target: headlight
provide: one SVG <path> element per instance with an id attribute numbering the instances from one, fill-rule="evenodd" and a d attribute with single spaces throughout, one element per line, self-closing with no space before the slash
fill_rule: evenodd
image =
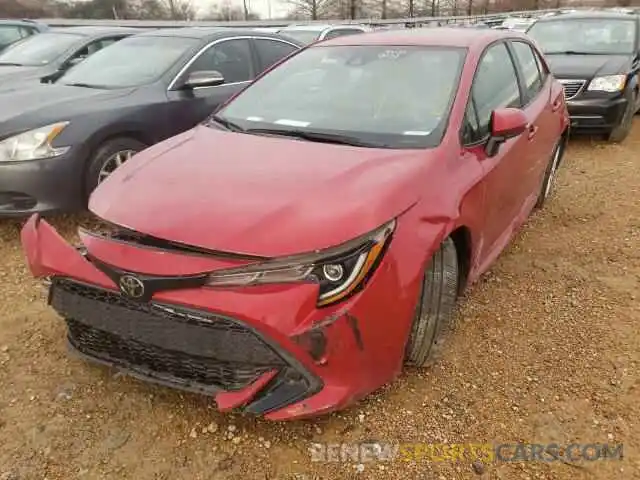
<path id="1" fill-rule="evenodd" d="M 64 154 L 70 147 L 53 147 L 52 142 L 67 126 L 69 122 L 59 122 L 19 134 L 0 141 L 0 161 L 20 161 L 44 159 L 58 156 Z"/>
<path id="2" fill-rule="evenodd" d="M 588 90 L 592 91 L 615 92 L 623 90 L 626 84 L 626 75 L 612 75 L 608 76 L 604 76 L 595 78 L 589 83 Z"/>
<path id="3" fill-rule="evenodd" d="M 346 298 L 364 282 L 377 266 L 395 228 L 395 219 L 368 234 L 334 248 L 309 254 L 297 255 L 245 267 L 216 271 L 208 276 L 207 285 L 217 287 L 299 282 L 309 282 L 318 283 L 320 288 L 317 306 L 325 306 Z"/>

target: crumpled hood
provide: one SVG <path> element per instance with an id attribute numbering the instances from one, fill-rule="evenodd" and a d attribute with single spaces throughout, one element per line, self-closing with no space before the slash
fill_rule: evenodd
<path id="1" fill-rule="evenodd" d="M 619 74 L 620 73 L 626 73 L 627 64 L 630 64 L 630 56 L 620 55 L 568 55 L 552 54 L 545 57 L 554 76 L 561 79 L 566 78 L 577 78 L 589 80 L 596 76 Z"/>
<path id="2" fill-rule="evenodd" d="M 316 143 L 291 139 L 224 132 L 201 126 L 157 145 L 134 157 L 95 190 L 90 200 L 89 210 L 105 220 L 152 236 L 208 249 L 273 257 L 312 251 L 337 245 L 370 231 L 401 213 L 417 201 L 419 188 L 425 182 L 423 173 L 435 156 L 434 151 L 372 149 Z"/>

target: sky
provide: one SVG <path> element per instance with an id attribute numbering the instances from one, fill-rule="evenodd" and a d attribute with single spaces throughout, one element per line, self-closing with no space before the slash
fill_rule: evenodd
<path id="1" fill-rule="evenodd" d="M 280 17 L 286 14 L 290 7 L 284 0 L 248 0 L 250 11 L 255 12 L 265 19 L 269 19 L 269 11 L 271 11 L 271 17 L 274 18 Z M 194 0 L 194 3 L 200 12 L 203 13 L 210 9 L 211 6 L 223 0 Z M 236 6 L 242 8 L 242 0 L 230 0 L 231 3 Z"/>

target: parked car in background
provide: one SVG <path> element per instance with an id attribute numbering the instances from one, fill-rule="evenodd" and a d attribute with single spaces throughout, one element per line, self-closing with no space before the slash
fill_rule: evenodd
<path id="1" fill-rule="evenodd" d="M 114 27 L 70 27 L 62 29 L 51 29 L 46 32 L 24 39 L 14 44 L 0 53 L 0 91 L 18 89 L 30 85 L 57 79 L 66 71 L 101 49 L 130 35 L 141 32 L 137 29 Z M 0 104 L 0 112 L 5 109 Z"/>
<path id="2" fill-rule="evenodd" d="M 505 19 L 500 26 L 501 29 L 506 29 L 515 31 L 520 32 L 525 32 L 530 26 L 536 22 L 536 18 L 522 18 L 514 17 Z"/>
<path id="3" fill-rule="evenodd" d="M 278 30 L 279 33 L 295 39 L 305 44 L 310 44 L 318 41 L 327 40 L 341 36 L 350 35 L 372 31 L 373 29 L 366 25 L 349 24 L 339 25 L 322 25 L 310 24 L 308 25 L 291 25 Z"/>
<path id="4" fill-rule="evenodd" d="M 4 20 L 0 19 L 0 52 L 12 44 L 23 39 L 48 30 L 48 26 L 44 24 L 30 20 Z"/>
<path id="5" fill-rule="evenodd" d="M 542 18 L 528 30 L 527 34 L 536 41 L 544 53 L 552 71 L 564 86 L 573 132 L 604 134 L 609 141 L 622 142 L 630 132 L 634 115 L 640 107 L 640 54 L 639 15 L 601 11 L 563 14 Z"/>
<path id="6" fill-rule="evenodd" d="M 227 28 L 187 28 L 151 31 L 127 38 L 91 56 L 68 72 L 54 83 L 0 94 L 0 216 L 21 216 L 35 212 L 74 211 L 85 207 L 88 194 L 115 169 L 137 152 L 157 142 L 191 128 L 208 117 L 215 108 L 242 89 L 264 70 L 301 47 L 299 43 L 271 34 Z"/>
<path id="7" fill-rule="evenodd" d="M 252 30 L 265 33 L 277 33 L 284 27 L 253 27 Z"/>
<path id="8" fill-rule="evenodd" d="M 549 73 L 539 52 L 523 34 L 444 27 L 380 32 L 316 43 L 289 58 L 229 101 L 207 123 L 146 150 L 114 172 L 91 196 L 89 208 L 109 228 L 81 231 L 81 249 L 70 245 L 45 221 L 34 215 L 22 230 L 22 242 L 33 274 L 51 280 L 50 303 L 67 322 L 70 345 L 88 358 L 116 366 L 150 380 L 215 396 L 220 410 L 237 408 L 275 420 L 307 417 L 341 409 L 394 379 L 405 362 L 423 367 L 440 348 L 458 294 L 488 269 L 533 210 L 546 202 L 565 148 L 568 119 L 561 86 Z"/>

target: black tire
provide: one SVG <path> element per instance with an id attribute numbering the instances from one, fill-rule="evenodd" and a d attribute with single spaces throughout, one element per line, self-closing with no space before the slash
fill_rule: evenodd
<path id="1" fill-rule="evenodd" d="M 637 100 L 635 94 L 631 94 L 628 98 L 627 107 L 619 124 L 607 135 L 606 140 L 613 143 L 621 143 L 626 139 L 631 131 L 636 110 L 636 102 Z"/>
<path id="2" fill-rule="evenodd" d="M 87 168 L 86 181 L 86 192 L 88 196 L 96 187 L 99 184 L 102 170 L 105 165 L 112 157 L 120 152 L 140 152 L 148 146 L 137 140 L 126 137 L 118 137 L 107 141 L 98 148 L 92 157 Z"/>
<path id="3" fill-rule="evenodd" d="M 458 293 L 458 287 L 460 276 L 458 260 L 455 244 L 451 238 L 447 238 L 433 256 L 425 272 L 420 296 L 416 308 L 416 312 L 406 349 L 405 362 L 410 365 L 421 367 L 427 366 L 436 360 L 441 352 L 446 334 L 449 329 Z"/>
<path id="4" fill-rule="evenodd" d="M 553 151 L 547 166 L 537 201 L 534 208 L 536 209 L 540 209 L 544 206 L 551 194 L 558 169 L 561 164 L 566 146 L 566 139 L 564 136 L 556 146 Z"/>

